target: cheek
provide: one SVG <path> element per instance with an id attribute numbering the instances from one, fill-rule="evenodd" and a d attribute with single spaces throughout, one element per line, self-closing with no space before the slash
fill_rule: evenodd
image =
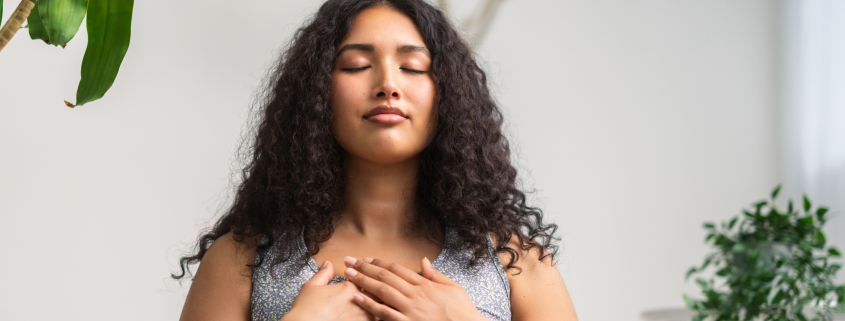
<path id="1" fill-rule="evenodd" d="M 334 77 L 331 83 L 331 92 L 330 96 L 332 109 L 333 113 L 342 112 L 344 110 L 350 108 L 344 108 L 349 106 L 351 101 L 355 99 L 357 95 L 360 95 L 360 89 L 355 88 L 355 82 L 346 81 L 341 77 Z"/>
<path id="2" fill-rule="evenodd" d="M 417 106 L 419 106 L 421 114 L 427 115 L 425 121 L 429 131 L 430 131 L 429 135 L 433 134 L 434 129 L 436 125 L 437 111 L 436 89 L 434 85 L 433 81 L 428 81 L 417 84 L 414 88 L 415 102 Z"/>

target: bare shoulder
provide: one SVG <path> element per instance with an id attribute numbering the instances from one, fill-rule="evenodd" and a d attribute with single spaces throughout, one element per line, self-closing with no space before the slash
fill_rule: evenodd
<path id="1" fill-rule="evenodd" d="M 250 316 L 251 278 L 251 269 L 246 265 L 254 263 L 255 253 L 255 243 L 238 242 L 231 232 L 220 237 L 209 247 L 198 268 L 192 283 L 183 308 L 180 320 L 248 320 Z"/>
<path id="2" fill-rule="evenodd" d="M 521 273 L 516 269 L 507 270 L 507 264 L 511 259 L 508 253 L 498 253 L 499 258 L 506 272 L 511 290 L 511 307 L 513 320 L 527 321 L 540 320 L 555 320 L 576 321 L 577 317 L 572 302 L 560 273 L 555 263 L 550 256 L 540 260 L 541 253 L 539 248 L 533 248 L 527 251 L 523 250 L 519 245 L 517 238 L 513 236 L 507 246 L 519 253 L 519 258 L 514 264 L 522 269 Z M 497 242 L 496 237 L 491 234 L 492 241 Z"/>

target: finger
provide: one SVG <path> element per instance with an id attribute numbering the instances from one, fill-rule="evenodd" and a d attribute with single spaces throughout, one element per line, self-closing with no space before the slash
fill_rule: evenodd
<path id="1" fill-rule="evenodd" d="M 350 267 L 345 270 L 345 275 L 348 280 L 359 286 L 364 290 L 373 295 L 379 298 L 388 305 L 398 308 L 400 310 L 404 310 L 407 306 L 408 298 L 401 292 L 387 284 L 372 278 L 363 273 L 359 273 L 356 269 Z M 372 265 L 364 264 L 365 267 L 373 267 Z M 389 273 L 388 271 L 382 269 L 382 271 Z"/>
<path id="2" fill-rule="evenodd" d="M 333 276 L 333 269 L 332 265 L 330 261 L 325 261 L 318 272 L 309 280 L 302 285 L 304 286 L 323 285 L 327 285 L 331 280 Z"/>
<path id="3" fill-rule="evenodd" d="M 408 319 L 399 312 L 383 304 L 381 304 L 366 296 L 356 294 L 353 300 L 355 302 L 365 310 L 372 314 L 379 319 L 389 321 L 402 321 Z"/>
<path id="4" fill-rule="evenodd" d="M 344 261 L 347 267 L 353 268 L 358 272 L 362 273 L 380 282 L 384 283 L 397 290 L 407 297 L 413 290 L 413 285 L 403 279 L 387 269 L 368 263 L 362 260 L 358 260 L 352 257 L 346 257 Z"/>
<path id="5" fill-rule="evenodd" d="M 457 284 L 439 271 L 433 268 L 430 262 L 427 258 L 424 258 L 421 263 L 421 269 L 423 277 L 436 283 L 453 285 Z"/>
<path id="6" fill-rule="evenodd" d="M 423 282 L 423 277 L 411 270 L 397 263 L 379 259 L 365 258 L 364 261 L 389 271 L 409 283 L 413 285 L 417 285 Z"/>

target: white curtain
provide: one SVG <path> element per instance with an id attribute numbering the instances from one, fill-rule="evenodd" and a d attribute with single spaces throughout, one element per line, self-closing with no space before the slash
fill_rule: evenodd
<path id="1" fill-rule="evenodd" d="M 828 225 L 828 239 L 841 248 L 845 248 L 845 0 L 782 0 L 782 34 L 781 51 L 782 55 L 781 78 L 783 164 L 784 190 L 795 199 L 805 192 L 815 205 L 825 205 L 831 208 L 831 220 Z"/>

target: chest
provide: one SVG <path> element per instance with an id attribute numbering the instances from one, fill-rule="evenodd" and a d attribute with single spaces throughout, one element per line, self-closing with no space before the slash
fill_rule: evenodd
<path id="1" fill-rule="evenodd" d="M 435 244 L 423 238 L 409 238 L 403 239 L 397 238 L 389 239 L 367 238 L 346 236 L 342 235 L 334 235 L 320 246 L 319 252 L 312 257 L 316 264 L 320 265 L 325 261 L 330 261 L 334 268 L 334 275 L 339 276 L 344 276 L 345 267 L 344 262 L 345 257 L 350 256 L 360 260 L 367 257 L 376 258 L 388 262 L 395 262 L 415 272 L 421 272 L 421 262 L 424 257 L 434 262 L 442 250 L 442 245 Z"/>
<path id="2" fill-rule="evenodd" d="M 334 248 L 342 251 L 325 250 L 321 249 L 314 258 L 326 260 L 334 252 L 341 252 L 332 259 L 333 264 L 343 266 L 342 250 L 355 251 L 357 246 L 364 248 L 370 247 L 372 251 L 352 252 L 360 258 L 381 253 L 388 259 L 400 258 L 396 262 L 413 262 L 409 259 L 402 260 L 402 256 L 390 256 L 390 251 L 397 249 L 408 251 L 420 259 L 422 253 L 431 253 L 429 259 L 436 255 L 436 259 L 432 261 L 432 267 L 463 287 L 481 314 L 491 320 L 496 321 L 511 320 L 510 303 L 510 288 L 507 277 L 493 247 L 492 241 L 488 240 L 488 250 L 491 255 L 478 266 L 470 267 L 470 260 L 474 255 L 459 243 L 454 230 L 450 230 L 446 233 L 443 247 L 432 246 L 426 251 L 425 246 L 419 247 L 391 244 L 372 245 L 351 243 L 352 247 L 346 242 L 337 242 Z M 304 242 L 300 240 L 296 254 L 287 261 L 272 268 L 267 264 L 261 264 L 253 271 L 252 280 L 251 311 L 251 320 L 270 320 L 277 321 L 289 311 L 302 285 L 312 277 L 319 269 L 318 264 L 306 254 Z M 275 247 L 268 250 L 265 259 L 269 262 L 280 254 Z M 299 269 L 293 262 L 306 262 L 305 266 Z M 344 282 L 345 278 L 335 278 L 330 283 Z M 415 271 L 419 271 L 418 260 L 414 259 L 413 263 L 417 265 Z M 384 253 L 376 250 L 385 249 Z"/>

